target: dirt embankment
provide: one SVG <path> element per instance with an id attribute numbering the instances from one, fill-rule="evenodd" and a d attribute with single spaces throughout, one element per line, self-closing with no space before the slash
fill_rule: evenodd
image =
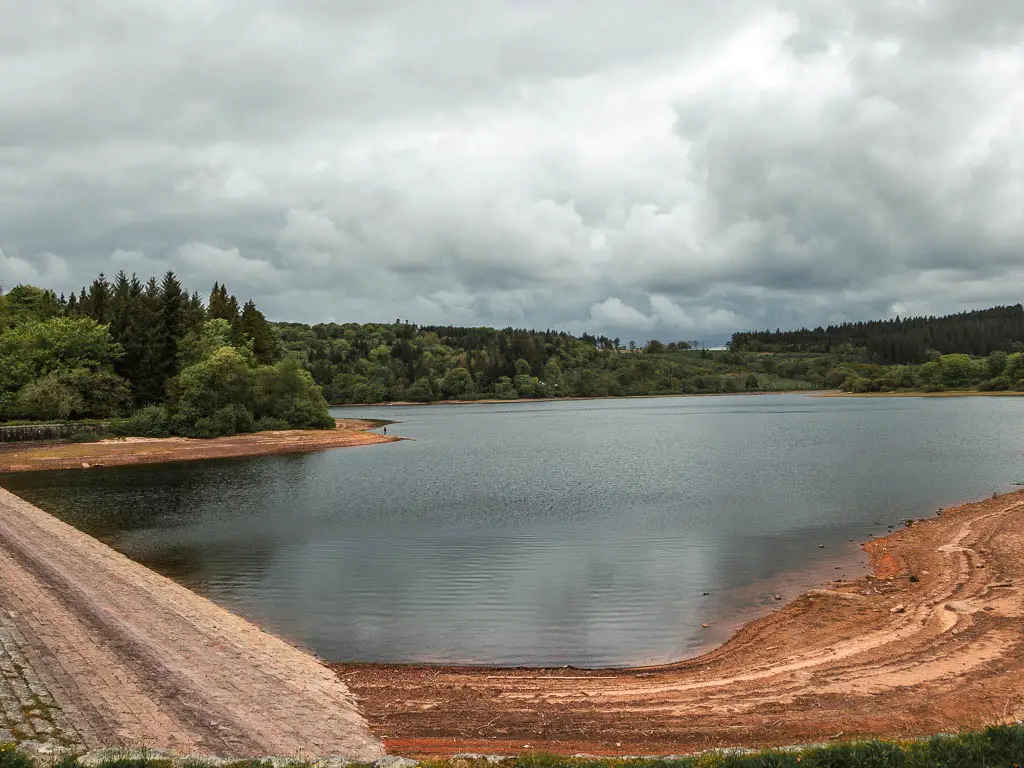
<path id="1" fill-rule="evenodd" d="M 957 508 L 865 545 L 874 562 L 874 575 L 809 592 L 783 609 L 745 626 L 726 645 L 700 658 L 664 667 L 590 671 L 567 668 L 551 670 L 462 668 L 427 666 L 337 665 L 338 674 L 356 694 L 373 730 L 394 754 L 445 755 L 462 752 L 515 753 L 530 748 L 566 753 L 621 754 L 673 754 L 727 746 L 769 746 L 865 736 L 911 737 L 1024 718 L 1024 491 Z"/>
<path id="2" fill-rule="evenodd" d="M 220 458 L 228 458 L 315 451 L 396 441 L 403 438 L 370 432 L 378 423 L 357 419 L 337 419 L 335 430 L 290 430 L 244 434 L 212 439 L 166 438 L 134 438 L 112 439 L 89 443 L 24 443 L 0 447 L 0 473 L 56 469 L 70 469 Z"/>

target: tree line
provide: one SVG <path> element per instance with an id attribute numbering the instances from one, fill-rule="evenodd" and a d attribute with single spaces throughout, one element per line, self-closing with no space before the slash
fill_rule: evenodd
<path id="1" fill-rule="evenodd" d="M 21 284 L 0 297 L 0 420 L 116 419 L 120 428 L 132 433 L 207 437 L 266 429 L 334 426 L 320 390 L 294 357 L 285 358 L 278 333 L 251 300 L 242 305 L 222 284 L 215 283 L 206 303 L 198 293 L 187 293 L 173 271 L 144 281 L 120 271 L 111 282 L 102 274 L 78 293 L 58 296 L 53 290 Z"/>
<path id="2" fill-rule="evenodd" d="M 67 297 L 35 286 L 17 286 L 0 297 L 0 420 L 114 419 L 132 434 L 175 434 L 203 437 L 262 429 L 333 426 L 326 404 L 381 402 L 726 393 L 836 388 L 855 392 L 953 389 L 1024 390 L 1024 310 L 1018 305 L 936 318 L 909 318 L 791 331 L 736 333 L 725 350 L 709 350 L 692 341 L 622 343 L 616 338 L 551 330 L 421 325 L 399 320 L 389 323 L 269 323 L 251 300 L 242 304 L 218 281 L 206 298 L 186 291 L 173 272 L 144 281 L 120 271 L 111 281 L 102 275 Z"/>
<path id="3" fill-rule="evenodd" d="M 398 320 L 389 324 L 324 324 L 276 323 L 287 353 L 301 361 L 332 403 L 536 398 L 739 392 L 767 389 L 804 389 L 820 385 L 830 364 L 828 360 L 812 365 L 805 360 L 782 360 L 770 371 L 755 370 L 747 356 L 737 352 L 694 349 L 694 344 L 683 341 L 665 343 L 655 340 L 623 347 L 617 339 L 586 334 L 577 337 L 563 331 L 443 326 L 420 326 Z"/>
<path id="4" fill-rule="evenodd" d="M 730 346 L 736 349 L 759 352 L 779 352 L 830 353 L 834 351 L 860 351 L 868 361 L 884 364 L 922 364 L 945 354 L 964 354 L 974 357 L 985 357 L 996 351 L 1011 353 L 1024 352 L 1024 307 L 1018 304 L 939 317 L 929 316 L 852 323 L 812 329 L 741 332 L 733 334 Z"/>

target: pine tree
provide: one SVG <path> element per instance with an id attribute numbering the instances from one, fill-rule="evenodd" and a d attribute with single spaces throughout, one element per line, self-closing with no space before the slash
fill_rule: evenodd
<path id="1" fill-rule="evenodd" d="M 125 372 L 132 386 L 135 405 L 140 406 L 161 402 L 165 395 L 165 381 L 160 362 L 160 346 L 158 336 L 158 325 L 161 297 L 160 288 L 155 279 L 151 277 L 144 288 L 140 290 L 129 319 L 125 339 L 122 343 L 125 348 L 125 358 L 131 359 L 135 375 Z"/>
<path id="2" fill-rule="evenodd" d="M 87 311 L 83 313 L 92 318 L 101 324 L 107 324 L 110 319 L 112 307 L 111 287 L 104 274 L 100 273 L 90 286 L 87 298 Z"/>
<path id="3" fill-rule="evenodd" d="M 239 324 L 239 328 L 245 340 L 252 344 L 253 353 L 256 361 L 262 364 L 272 364 L 281 358 L 280 342 L 277 334 L 267 321 L 262 313 L 255 306 L 254 302 L 250 299 L 243 307 Z"/>
<path id="4" fill-rule="evenodd" d="M 237 299 L 227 293 L 226 286 L 215 282 L 210 294 L 207 315 L 209 319 L 223 319 L 233 324 L 239 319 L 239 313 Z"/>
<path id="5" fill-rule="evenodd" d="M 193 291 L 189 297 L 186 312 L 186 333 L 190 331 L 199 331 L 206 319 L 207 313 L 201 297 L 197 291 Z"/>
<path id="6" fill-rule="evenodd" d="M 178 341 L 185 335 L 187 328 L 187 320 L 188 298 L 173 271 L 168 271 L 164 276 L 160 286 L 159 311 L 156 328 L 155 354 L 157 367 L 160 372 L 161 382 L 164 388 L 168 380 L 177 375 L 179 367 L 178 358 Z"/>

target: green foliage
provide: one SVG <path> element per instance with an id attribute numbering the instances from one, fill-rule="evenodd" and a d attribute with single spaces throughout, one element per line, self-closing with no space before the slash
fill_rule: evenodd
<path id="1" fill-rule="evenodd" d="M 976 357 L 986 356 L 995 351 L 1017 352 L 1024 351 L 1024 306 L 1018 304 L 940 317 L 897 318 L 890 320 L 850 323 L 811 330 L 744 332 L 734 334 L 730 346 L 736 350 L 850 355 L 857 354 L 862 360 L 885 364 L 904 363 L 923 363 L 943 355 L 958 353 Z"/>
<path id="2" fill-rule="evenodd" d="M 81 368 L 95 370 L 105 367 L 122 354 L 122 350 L 110 337 L 105 327 L 88 318 L 59 317 L 43 321 L 34 320 L 12 327 L 0 335 L 0 380 L 21 385 L 31 379 L 49 374 Z"/>
<path id="3" fill-rule="evenodd" d="M 81 397 L 76 391 L 62 381 L 58 374 L 51 374 L 27 383 L 20 389 L 14 399 L 14 403 L 10 410 L 16 416 L 23 419 L 45 421 L 61 421 L 69 419 L 74 411 L 81 409 L 83 404 Z"/>
<path id="4" fill-rule="evenodd" d="M 134 436 L 158 438 L 171 436 L 173 432 L 171 419 L 165 407 L 158 405 L 151 405 L 142 408 L 126 419 L 116 422 L 112 425 L 114 433 L 123 436 Z"/>
<path id="5" fill-rule="evenodd" d="M 189 437 L 210 437 L 233 434 L 239 431 L 252 431 L 254 419 L 252 414 L 253 398 L 253 372 L 244 356 L 231 346 L 219 348 L 208 358 L 183 370 L 170 387 L 170 405 L 176 432 Z M 246 420 L 235 407 L 236 406 L 249 414 Z M 247 424 L 249 429 L 236 428 Z"/>
<path id="6" fill-rule="evenodd" d="M 251 411 L 246 406 L 239 403 L 229 403 L 219 408 L 212 414 L 201 417 L 190 423 L 179 419 L 177 423 L 177 433 L 188 437 L 199 438 L 214 438 L 255 431 L 255 420 Z"/>
<path id="7" fill-rule="evenodd" d="M 244 305 L 237 328 L 242 338 L 250 343 L 257 362 L 265 365 L 274 363 L 281 358 L 281 344 L 276 332 L 251 300 Z"/>
<path id="8" fill-rule="evenodd" d="M 0 291 L 0 331 L 8 327 L 33 320 L 42 321 L 58 316 L 61 310 L 59 300 L 53 291 L 26 285 L 17 285 L 4 295 Z"/>
<path id="9" fill-rule="evenodd" d="M 121 348 L 111 340 L 106 328 L 87 318 L 58 317 L 43 321 L 33 320 L 12 327 L 0 334 L 0 417 L 11 417 L 12 410 L 27 413 L 81 412 L 82 416 L 96 411 L 94 398 L 87 392 L 85 402 L 90 404 L 83 412 L 71 392 L 89 390 L 89 377 L 109 370 L 113 361 L 122 354 Z M 35 381 L 35 385 L 21 397 L 18 391 Z"/>
<path id="10" fill-rule="evenodd" d="M 469 395 L 474 391 L 474 383 L 471 375 L 468 370 L 462 367 L 457 367 L 451 369 L 445 374 L 440 383 L 440 387 L 442 392 L 445 397 L 456 399 L 464 398 Z"/>
<path id="11" fill-rule="evenodd" d="M 981 731 L 914 741 L 891 741 L 875 740 L 832 744 L 825 746 L 741 753 L 727 750 L 706 752 L 696 756 L 669 758 L 599 758 L 563 756 L 540 752 L 526 752 L 499 763 L 505 768 L 1019 768 L 1024 758 L 1024 726 L 994 726 Z M 161 759 L 122 758 L 101 763 L 94 768 L 169 768 L 171 762 Z M 425 768 L 487 768 L 489 762 L 482 758 L 459 758 L 455 760 L 425 760 L 420 763 Z M 31 760 L 11 745 L 1 745 L 0 750 L 0 768 L 32 768 Z M 67 756 L 55 763 L 53 768 L 81 768 L 77 758 Z M 227 768 L 266 768 L 269 764 L 253 760 L 232 764 Z M 204 765 L 201 759 L 189 767 L 200 768 Z M 293 766 L 309 766 L 297 760 Z"/>
<path id="12" fill-rule="evenodd" d="M 214 283 L 208 310 L 197 293 L 187 294 L 173 272 L 167 272 L 159 283 L 154 277 L 145 283 L 120 271 L 110 283 L 103 274 L 66 300 L 50 291 L 23 285 L 0 297 L 0 418 L 21 417 L 34 420 L 118 419 L 134 407 L 142 409 L 112 425 L 117 433 L 157 436 L 172 434 L 207 437 L 246 432 L 258 428 L 333 428 L 320 388 L 295 357 L 283 361 L 280 336 L 250 299 L 243 308 L 221 283 Z M 373 395 L 380 384 L 364 377 L 364 390 L 355 394 Z"/>
<path id="13" fill-rule="evenodd" d="M 190 437 L 207 438 L 254 431 L 261 426 L 265 428 L 325 429 L 334 427 L 334 420 L 329 416 L 327 404 L 319 388 L 308 373 L 293 359 L 285 359 L 272 366 L 253 367 L 251 356 L 230 346 L 223 346 L 201 361 L 184 369 L 171 385 L 170 411 L 174 432 Z"/>
<path id="14" fill-rule="evenodd" d="M 131 391 L 127 382 L 110 370 L 98 370 L 94 371 L 80 368 L 59 374 L 59 380 L 78 394 L 81 400 L 81 407 L 71 410 L 70 419 L 104 419 L 121 416 L 129 412 L 131 405 Z"/>
<path id="15" fill-rule="evenodd" d="M 1024 353 L 1017 352 L 1011 355 L 1007 359 L 1004 371 L 1007 380 L 1013 383 L 1024 381 Z"/>
<path id="16" fill-rule="evenodd" d="M 11 411 L 20 418 L 37 420 L 100 419 L 120 416 L 127 412 L 130 400 L 130 393 L 126 382 L 110 371 L 91 371 L 80 368 L 72 371 L 50 374 L 29 382 L 18 391 Z"/>
<path id="17" fill-rule="evenodd" d="M 0 743 L 0 768 L 34 768 L 35 765 L 32 759 L 25 753 L 17 750 L 13 744 L 5 743 Z"/>
<path id="18" fill-rule="evenodd" d="M 256 431 L 276 431 L 292 429 L 292 426 L 286 420 L 273 417 L 264 417 L 256 421 L 255 426 Z"/>
<path id="19" fill-rule="evenodd" d="M 179 361 L 182 368 L 186 368 L 208 359 L 219 349 L 232 346 L 232 325 L 224 318 L 214 318 L 207 321 L 197 328 L 190 330 L 179 343 L 178 348 Z"/>
<path id="20" fill-rule="evenodd" d="M 429 402 L 435 399 L 434 394 L 429 379 L 425 377 L 419 377 L 408 389 L 406 395 L 407 399 L 413 402 Z"/>
<path id="21" fill-rule="evenodd" d="M 265 366 L 255 370 L 253 408 L 255 416 L 258 420 L 280 425 L 276 428 L 327 429 L 334 427 L 334 419 L 329 415 L 327 402 L 309 372 L 303 369 L 296 360 L 288 358 L 272 366 Z"/>
<path id="22" fill-rule="evenodd" d="M 644 351 L 629 352 L 613 339 L 585 335 L 578 338 L 565 333 L 486 328 L 424 327 L 398 322 L 389 325 L 329 324 L 319 325 L 279 324 L 277 328 L 288 356 L 300 362 L 323 388 L 330 403 L 365 403 L 408 400 L 424 402 L 440 399 L 507 399 L 561 396 L 608 396 L 794 389 L 807 389 L 824 386 L 824 375 L 837 361 L 831 356 L 780 355 L 768 365 L 771 371 L 750 377 L 753 368 L 762 364 L 767 356 L 693 349 L 689 342 L 647 345 Z"/>

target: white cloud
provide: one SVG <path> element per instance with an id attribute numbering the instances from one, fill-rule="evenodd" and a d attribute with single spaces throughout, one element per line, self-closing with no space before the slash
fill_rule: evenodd
<path id="1" fill-rule="evenodd" d="M 642 330 L 651 328 L 653 324 L 652 319 L 633 307 L 624 303 L 620 298 L 610 297 L 601 302 L 593 304 L 590 309 L 590 319 L 596 328 L 623 328 L 629 330 Z"/>
<path id="2" fill-rule="evenodd" d="M 1014 0 L 977 4 L 834 0 L 728 0 L 704 6 L 667 0 L 530 2 L 454 0 L 445 15 L 411 2 L 273 4 L 254 14 L 246 4 L 212 0 L 201 8 L 145 0 L 126 8 L 95 2 L 84 9 L 0 0 L 0 96 L 0 235 L 9 254 L 0 260 L 0 280 L 32 280 L 67 292 L 100 271 L 177 269 L 190 289 L 221 279 L 281 320 L 390 320 L 586 328 L 611 335 L 666 334 L 719 341 L 735 328 L 814 324 L 884 315 L 896 304 L 922 313 L 1019 300 L 1014 281 L 1024 242 L 1024 50 L 1024 4 Z"/>
<path id="3" fill-rule="evenodd" d="M 6 290 L 20 284 L 47 284 L 66 280 L 68 272 L 66 261 L 58 255 L 51 253 L 44 253 L 31 260 L 16 257 L 5 253 L 4 249 L 0 246 L 0 285 Z"/>
<path id="4" fill-rule="evenodd" d="M 233 285 L 260 286 L 275 282 L 280 276 L 276 267 L 268 261 L 243 256 L 238 248 L 222 249 L 204 242 L 192 242 L 179 247 L 178 253 L 186 275 L 203 276 L 222 282 L 229 282 Z"/>

